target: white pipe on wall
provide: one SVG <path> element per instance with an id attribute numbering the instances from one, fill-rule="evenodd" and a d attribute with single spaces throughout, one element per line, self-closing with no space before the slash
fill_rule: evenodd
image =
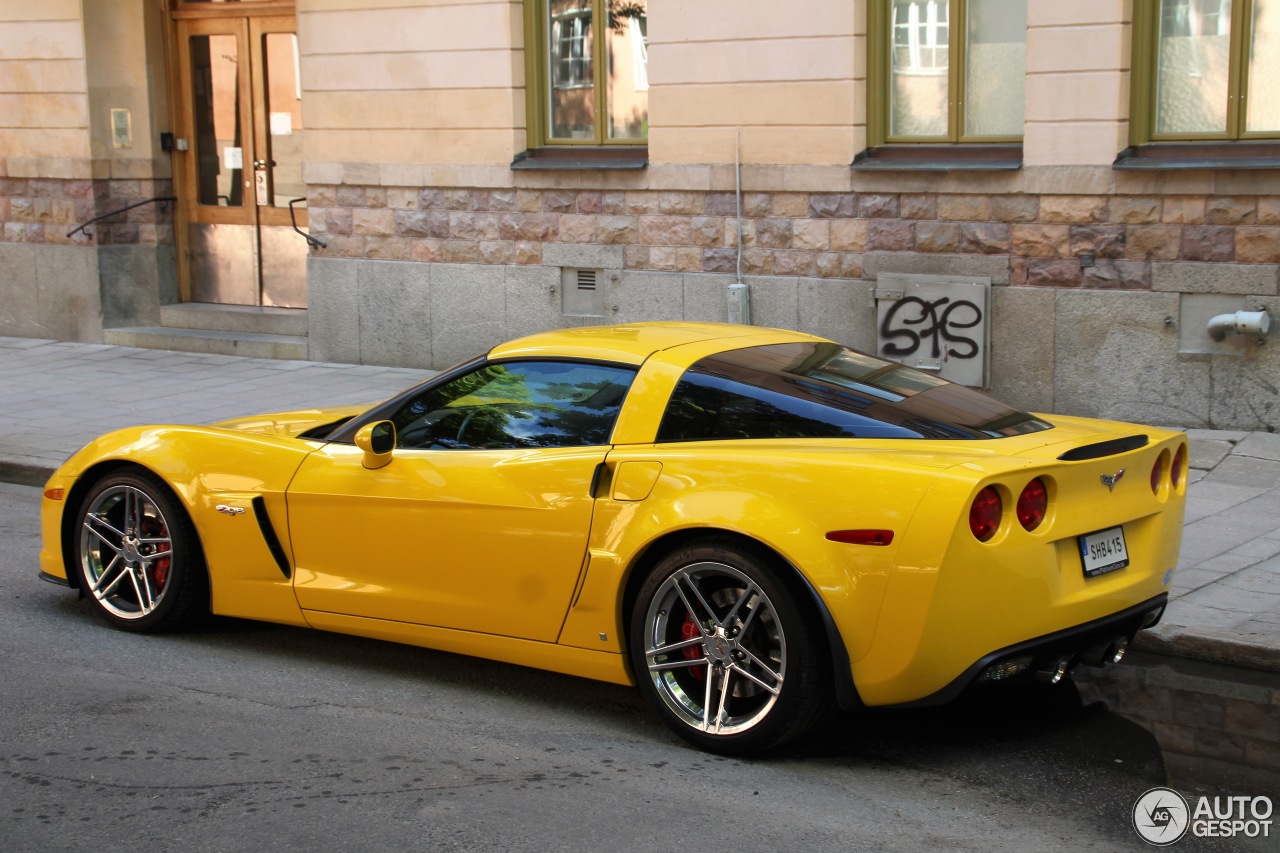
<path id="1" fill-rule="evenodd" d="M 1230 334 L 1265 336 L 1269 330 L 1270 318 L 1266 311 L 1242 311 L 1231 314 L 1223 314 L 1212 317 L 1208 322 L 1207 331 L 1210 337 L 1216 341 L 1222 341 Z"/>

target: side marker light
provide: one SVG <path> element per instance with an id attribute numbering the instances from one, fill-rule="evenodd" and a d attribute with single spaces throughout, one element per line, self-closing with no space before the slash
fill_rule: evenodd
<path id="1" fill-rule="evenodd" d="M 894 532 L 890 530 L 845 530 L 841 531 L 834 531 L 827 533 L 825 538 L 831 541 L 854 544 L 877 546 L 886 546 L 892 543 L 894 536 Z"/>

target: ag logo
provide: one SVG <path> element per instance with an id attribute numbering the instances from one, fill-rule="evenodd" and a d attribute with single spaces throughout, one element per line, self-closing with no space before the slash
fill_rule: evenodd
<path id="1" fill-rule="evenodd" d="M 1188 832 L 1190 813 L 1186 800 L 1176 791 L 1162 786 L 1148 790 L 1135 803 L 1133 814 L 1133 826 L 1144 841 L 1156 846 L 1168 846 L 1178 841 Z"/>

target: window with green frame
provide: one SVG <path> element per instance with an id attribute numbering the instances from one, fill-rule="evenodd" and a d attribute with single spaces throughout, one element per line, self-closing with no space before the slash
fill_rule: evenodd
<path id="1" fill-rule="evenodd" d="M 529 147 L 588 145 L 646 145 L 648 132 L 647 0 L 525 0 L 528 83 Z"/>
<path id="2" fill-rule="evenodd" d="M 1135 142 L 1234 140 L 1280 138 L 1280 0 L 1134 0 L 1131 139 Z"/>
<path id="3" fill-rule="evenodd" d="M 1027 0 L 869 0 L 868 9 L 868 143 L 873 146 L 888 143 L 952 143 L 1019 142 L 1023 135 Z"/>

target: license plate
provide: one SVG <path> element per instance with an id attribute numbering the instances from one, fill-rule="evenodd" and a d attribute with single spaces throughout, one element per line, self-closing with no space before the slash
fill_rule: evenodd
<path id="1" fill-rule="evenodd" d="M 1129 557 L 1122 527 L 1117 526 L 1106 530 L 1096 532 L 1079 537 L 1079 542 L 1085 577 L 1092 577 L 1124 568 L 1129 565 Z"/>

